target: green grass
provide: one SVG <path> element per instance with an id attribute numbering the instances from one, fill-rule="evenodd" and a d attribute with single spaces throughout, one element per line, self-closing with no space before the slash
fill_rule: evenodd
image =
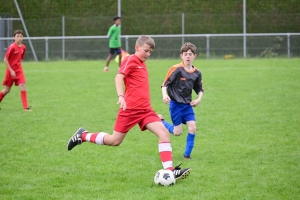
<path id="1" fill-rule="evenodd" d="M 166 188 L 154 185 L 153 178 L 156 171 L 162 168 L 157 149 L 157 138 L 148 131 L 141 132 L 137 126 L 130 131 L 120 147 L 99 146 L 94 144 L 84 144 L 68 152 L 66 146 L 69 137 L 81 126 L 93 132 L 102 131 L 111 133 L 118 108 L 114 81 L 117 65 L 112 61 L 109 74 L 101 72 L 105 61 L 44 62 L 23 62 L 27 81 L 28 100 L 35 112 L 22 112 L 19 88 L 14 87 L 1 103 L 0 120 L 0 169 L 0 198 L 5 200 L 26 199 L 142 199 L 185 199 L 189 200 L 212 199 L 298 199 L 300 195 L 300 80 L 300 59 L 241 60 L 196 60 L 194 64 L 202 70 L 205 92 L 202 102 L 195 109 L 197 120 L 197 135 L 191 161 L 182 160 L 186 134 L 179 137 L 171 137 L 172 142 L 174 165 L 183 162 L 183 167 L 192 167 L 192 173 L 188 178 L 177 182 L 175 186 Z M 169 121 L 168 108 L 162 101 L 160 86 L 169 67 L 181 60 L 148 60 L 147 64 L 149 68 L 152 106 Z M 0 63 L 0 78 L 4 75 L 5 65 Z"/>

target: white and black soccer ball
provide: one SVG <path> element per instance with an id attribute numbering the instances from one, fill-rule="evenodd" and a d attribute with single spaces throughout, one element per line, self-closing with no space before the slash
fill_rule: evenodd
<path id="1" fill-rule="evenodd" d="M 171 186 L 175 184 L 176 182 L 176 180 L 172 171 L 170 170 L 160 169 L 162 170 L 157 171 L 154 177 L 154 181 L 156 185 L 169 186 Z"/>

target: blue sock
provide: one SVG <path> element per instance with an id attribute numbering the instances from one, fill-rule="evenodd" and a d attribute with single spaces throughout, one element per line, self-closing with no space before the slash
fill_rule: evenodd
<path id="1" fill-rule="evenodd" d="M 162 120 L 162 122 L 169 132 L 169 133 L 173 134 L 174 128 L 174 126 L 173 125 L 169 123 L 164 120 Z"/>
<path id="2" fill-rule="evenodd" d="M 190 156 L 191 153 L 194 146 L 195 134 L 192 134 L 188 133 L 186 140 L 186 147 L 185 151 L 184 156 Z"/>

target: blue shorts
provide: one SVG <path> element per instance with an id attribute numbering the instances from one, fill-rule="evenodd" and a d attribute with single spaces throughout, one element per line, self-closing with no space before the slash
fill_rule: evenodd
<path id="1" fill-rule="evenodd" d="M 110 54 L 114 55 L 116 52 L 118 55 L 121 54 L 122 50 L 121 47 L 117 48 L 110 48 Z"/>
<path id="2" fill-rule="evenodd" d="M 171 118 L 173 125 L 177 126 L 181 124 L 186 124 L 187 121 L 195 121 L 195 116 L 193 108 L 190 104 L 184 104 L 175 102 L 171 100 L 170 103 L 170 112 Z"/>

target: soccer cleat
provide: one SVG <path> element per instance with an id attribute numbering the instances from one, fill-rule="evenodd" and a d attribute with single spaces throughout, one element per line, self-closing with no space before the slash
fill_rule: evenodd
<path id="1" fill-rule="evenodd" d="M 184 159 L 188 160 L 193 159 L 189 156 L 182 155 L 184 156 Z"/>
<path id="2" fill-rule="evenodd" d="M 191 170 L 192 169 L 188 168 L 181 169 L 180 166 L 182 163 L 181 164 L 177 166 L 172 170 L 175 178 L 177 180 L 183 179 L 185 178 L 190 174 Z"/>
<path id="3" fill-rule="evenodd" d="M 33 111 L 31 108 L 31 106 L 27 108 L 24 108 L 24 111 Z"/>
<path id="4" fill-rule="evenodd" d="M 105 67 L 103 71 L 106 72 L 108 72 L 108 67 Z"/>
<path id="5" fill-rule="evenodd" d="M 83 128 L 79 128 L 71 138 L 69 139 L 67 147 L 69 151 L 75 147 L 77 145 L 83 144 L 82 143 L 82 135 L 84 132 L 88 132 Z"/>

